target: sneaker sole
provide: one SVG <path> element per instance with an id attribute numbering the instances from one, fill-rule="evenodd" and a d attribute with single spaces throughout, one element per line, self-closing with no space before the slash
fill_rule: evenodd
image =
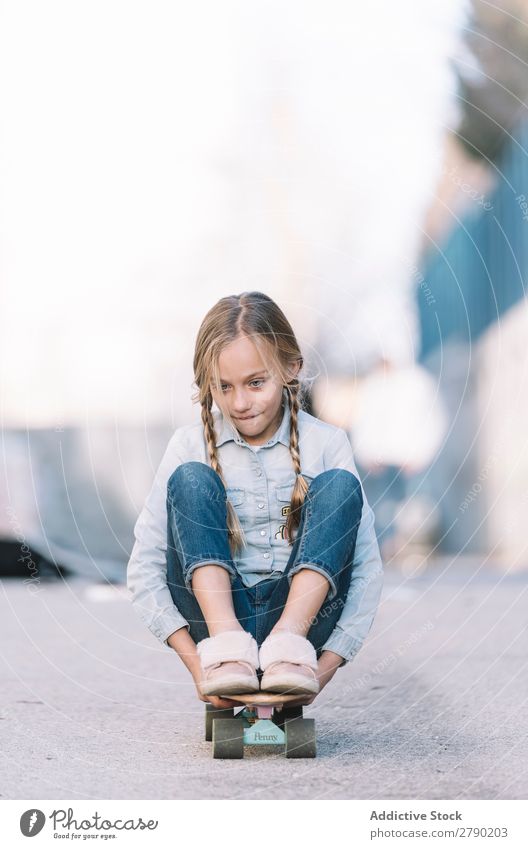
<path id="1" fill-rule="evenodd" d="M 264 675 L 261 682 L 261 690 L 268 692 L 278 693 L 292 695 L 311 695 L 318 694 L 320 688 L 318 682 L 314 680 L 313 683 L 300 676 L 270 676 L 268 678 Z"/>
<path id="2" fill-rule="evenodd" d="M 200 685 L 200 690 L 203 696 L 214 695 L 235 695 L 243 693 L 255 692 L 259 692 L 259 686 L 258 679 L 254 678 L 235 676 L 227 676 Z"/>

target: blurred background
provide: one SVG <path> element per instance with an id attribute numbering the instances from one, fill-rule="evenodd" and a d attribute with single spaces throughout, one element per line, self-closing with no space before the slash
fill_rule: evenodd
<path id="1" fill-rule="evenodd" d="M 221 297 L 257 288 L 275 298 L 290 320 L 304 351 L 310 413 L 347 429 L 376 523 L 385 566 L 411 576 L 435 564 L 472 559 L 503 571 L 528 571 L 528 345 L 528 314 L 524 288 L 528 267 L 528 1 L 434 0 L 360 4 L 296 2 L 219 3 L 27 2 L 5 4 L 1 40 L 0 291 L 0 574 L 32 581 L 73 573 L 101 582 L 122 583 L 133 542 L 132 529 L 172 431 L 200 418 L 191 401 L 195 334 L 206 311 Z"/>

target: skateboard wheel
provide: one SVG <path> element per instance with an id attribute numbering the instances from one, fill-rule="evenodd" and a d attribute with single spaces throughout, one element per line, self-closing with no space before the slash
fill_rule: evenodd
<path id="1" fill-rule="evenodd" d="M 287 758 L 312 758 L 316 757 L 315 719 L 294 718 L 285 722 L 285 754 Z"/>
<path id="2" fill-rule="evenodd" d="M 205 739 L 208 743 L 212 741 L 212 733 L 213 721 L 215 718 L 230 719 L 234 717 L 234 708 L 227 708 L 223 709 L 215 708 L 211 703 L 206 703 L 205 720 Z"/>
<path id="3" fill-rule="evenodd" d="M 284 732 L 284 725 L 286 721 L 303 717 L 303 709 L 301 705 L 291 707 L 285 706 L 279 711 L 274 711 L 273 720 Z"/>
<path id="4" fill-rule="evenodd" d="M 212 741 L 213 743 L 213 757 L 216 758 L 228 759 L 243 758 L 244 752 L 244 721 L 237 718 L 228 719 L 216 718 L 213 721 Z"/>

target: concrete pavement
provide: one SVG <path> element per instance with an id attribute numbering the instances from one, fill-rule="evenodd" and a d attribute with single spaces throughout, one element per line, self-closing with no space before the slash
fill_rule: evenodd
<path id="1" fill-rule="evenodd" d="M 319 756 L 314 760 L 286 760 L 280 750 L 252 747 L 241 761 L 214 761 L 210 744 L 203 741 L 203 703 L 196 699 L 193 682 L 176 655 L 159 644 L 135 617 L 124 587 L 93 586 L 80 579 L 31 585 L 9 578 L 0 583 L 1 677 L 0 733 L 2 741 L 1 798 L 53 799 L 284 798 L 449 798 L 526 798 L 528 794 L 527 673 L 528 575 L 504 575 L 475 561 L 469 564 L 436 563 L 418 577 L 404 577 L 399 570 L 387 567 L 382 603 L 369 638 L 355 661 L 346 665 L 305 712 L 316 719 Z"/>

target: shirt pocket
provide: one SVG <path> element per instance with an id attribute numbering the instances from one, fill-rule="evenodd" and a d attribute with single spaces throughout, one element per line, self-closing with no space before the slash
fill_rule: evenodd
<path id="1" fill-rule="evenodd" d="M 276 486 L 276 501 L 278 509 L 278 515 L 279 521 L 286 521 L 288 513 L 290 512 L 292 494 L 294 486 L 294 481 L 291 484 Z M 302 472 L 302 476 L 306 481 L 309 488 L 313 477 Z"/>
<path id="2" fill-rule="evenodd" d="M 239 511 L 243 512 L 244 505 L 246 504 L 246 494 L 245 489 L 234 487 L 226 488 L 227 498 L 232 505 L 234 507 Z"/>
<path id="3" fill-rule="evenodd" d="M 275 491 L 276 493 L 276 499 L 279 503 L 280 507 L 291 502 L 291 496 L 293 489 L 293 484 L 288 484 L 286 485 L 278 486 Z"/>

